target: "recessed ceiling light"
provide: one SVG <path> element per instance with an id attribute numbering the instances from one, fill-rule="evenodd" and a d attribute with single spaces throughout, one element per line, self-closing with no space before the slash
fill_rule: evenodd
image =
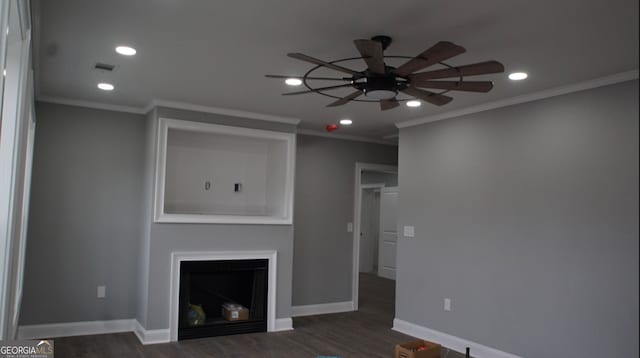
<path id="1" fill-rule="evenodd" d="M 111 84 L 107 83 L 100 83 L 96 86 L 100 89 L 106 91 L 110 91 L 114 90 L 115 87 Z"/>
<path id="2" fill-rule="evenodd" d="M 528 74 L 524 72 L 515 72 L 508 75 L 509 79 L 516 81 L 523 80 L 527 78 L 528 76 Z"/>
<path id="3" fill-rule="evenodd" d="M 132 56 L 136 54 L 137 52 L 134 48 L 127 46 L 119 46 L 115 48 L 115 51 L 120 54 L 127 56 Z"/>
<path id="4" fill-rule="evenodd" d="M 341 119 L 339 123 L 343 125 L 350 125 L 354 122 L 350 119 Z"/>
<path id="5" fill-rule="evenodd" d="M 409 107 L 419 107 L 421 106 L 421 102 L 417 100 L 409 100 L 411 101 L 407 101 L 406 104 Z"/>
<path id="6" fill-rule="evenodd" d="M 297 78 L 289 78 L 285 80 L 285 83 L 290 86 L 299 86 L 303 83 L 302 80 L 301 80 Z"/>

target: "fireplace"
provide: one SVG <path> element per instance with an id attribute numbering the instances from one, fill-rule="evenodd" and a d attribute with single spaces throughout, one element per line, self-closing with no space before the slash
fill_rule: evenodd
<path id="1" fill-rule="evenodd" d="M 178 320 L 178 340 L 187 339 L 246 333 L 261 332 L 267 331 L 267 301 L 269 269 L 269 259 L 247 259 L 242 260 L 184 261 L 180 263 L 179 307 Z"/>
<path id="2" fill-rule="evenodd" d="M 180 339 L 196 338 L 195 334 L 189 337 L 183 335 L 179 336 L 179 332 L 186 333 L 191 328 L 206 328 L 200 326 L 208 326 L 213 332 L 198 334 L 199 337 L 242 333 L 237 331 L 222 329 L 225 328 L 243 326 L 241 320 L 218 322 L 217 329 L 215 324 L 210 325 L 204 324 L 197 327 L 186 325 L 182 325 L 184 317 L 181 313 L 184 309 L 181 305 L 181 293 L 182 281 L 189 279 L 182 275 L 183 264 L 202 262 L 212 263 L 221 262 L 221 266 L 228 265 L 235 266 L 234 262 L 241 262 L 246 261 L 250 263 L 261 259 L 260 266 L 266 262 L 266 269 L 262 270 L 266 276 L 266 306 L 265 310 L 266 322 L 266 332 L 273 332 L 282 330 L 283 323 L 276 319 L 276 296 L 278 265 L 278 253 L 274 250 L 245 250 L 241 251 L 175 251 L 171 253 L 170 295 L 169 312 L 169 340 L 174 342 Z M 213 319 L 215 317 L 222 318 L 221 307 L 208 309 L 213 310 L 209 318 Z M 232 300 L 239 300 L 241 298 L 229 297 L 236 294 L 221 294 Z M 234 303 L 244 306 L 252 306 L 245 299 L 244 303 L 240 302 Z M 186 299 L 187 303 L 203 306 L 205 302 L 190 302 Z M 205 332 L 206 330 L 194 330 L 194 332 Z M 250 307 L 246 307 L 250 312 Z M 221 333 L 225 331 L 230 333 Z"/>

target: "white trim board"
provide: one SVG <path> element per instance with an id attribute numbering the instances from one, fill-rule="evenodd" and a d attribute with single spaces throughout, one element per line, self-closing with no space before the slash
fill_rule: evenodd
<path id="1" fill-rule="evenodd" d="M 288 331 L 293 330 L 293 322 L 292 318 L 278 318 L 277 320 L 276 318 L 275 326 L 273 332 L 277 332 Z"/>
<path id="2" fill-rule="evenodd" d="M 633 70 L 570 85 L 562 86 L 514 97 L 451 111 L 416 119 L 396 123 L 396 127 L 401 128 L 405 128 L 441 120 L 482 112 L 490 110 L 543 99 L 571 93 L 610 85 L 638 79 L 639 75 L 639 69 Z"/>
<path id="3" fill-rule="evenodd" d="M 89 335 L 106 334 L 130 332 L 134 333 L 140 342 L 144 345 L 164 343 L 170 342 L 170 329 L 163 329 L 147 330 L 135 319 L 124 319 L 120 320 L 94 321 L 61 323 L 30 325 L 20 326 L 18 330 L 18 339 L 39 339 Z M 293 330 L 291 318 L 281 318 L 276 320 L 276 326 L 274 332 Z"/>
<path id="4" fill-rule="evenodd" d="M 396 318 L 393 322 L 393 330 L 418 338 L 439 343 L 443 346 L 460 352 L 464 352 L 469 346 L 471 355 L 476 358 L 523 358 L 510 353 L 505 352 L 474 342 L 418 325 L 402 320 Z"/>
<path id="5" fill-rule="evenodd" d="M 144 112 L 147 113 L 157 107 L 166 107 L 176 109 L 194 111 L 215 114 L 225 115 L 235 117 L 246 118 L 265 121 L 282 123 L 294 125 L 297 125 L 302 121 L 297 118 L 290 118 L 240 110 L 192 104 L 184 102 L 171 101 L 158 99 L 154 99 L 144 108 Z"/>
<path id="6" fill-rule="evenodd" d="M 228 116 L 288 124 L 297 125 L 302 121 L 300 119 L 277 116 L 259 113 L 238 110 L 193 104 L 184 102 L 172 101 L 153 99 L 148 105 L 140 107 L 109 104 L 100 102 L 45 95 L 38 95 L 36 100 L 42 102 L 52 103 L 98 109 L 115 111 L 138 114 L 147 114 L 157 107 L 166 107 L 172 109 L 186 110 L 206 113 L 226 115 Z"/>
<path id="7" fill-rule="evenodd" d="M 75 322 L 32 325 L 19 326 L 18 331 L 18 339 L 37 339 L 76 336 L 114 333 L 133 332 L 137 322 L 135 319 L 123 319 L 121 320 L 97 321 Z"/>
<path id="8" fill-rule="evenodd" d="M 146 114 L 145 110 L 142 108 L 130 106 L 126 106 L 109 104 L 97 102 L 73 99 L 51 96 L 37 96 L 36 100 L 41 102 L 59 104 L 80 107 L 104 110 L 121 112 L 137 114 Z"/>
<path id="9" fill-rule="evenodd" d="M 320 304 L 297 306 L 292 306 L 292 317 L 297 317 L 338 313 L 349 312 L 354 311 L 354 305 L 353 301 L 346 301 L 344 302 L 336 302 L 332 303 Z"/>
<path id="10" fill-rule="evenodd" d="M 185 261 L 228 260 L 263 259 L 268 259 L 268 281 L 267 304 L 267 332 L 275 332 L 277 327 L 276 312 L 277 270 L 277 251 L 212 251 L 204 252 L 172 252 L 171 260 L 170 288 L 169 325 L 170 341 L 178 341 L 179 286 L 180 276 L 180 262 Z"/>
<path id="11" fill-rule="evenodd" d="M 204 223 L 227 224 L 262 224 L 289 225 L 293 224 L 293 205 L 296 144 L 296 137 L 294 133 L 290 133 L 196 122 L 161 117 L 158 119 L 155 174 L 154 211 L 154 223 Z M 174 129 L 206 133 L 228 135 L 280 142 L 285 145 L 285 160 L 283 198 L 283 206 L 281 215 L 262 216 L 254 215 L 190 214 L 173 214 L 165 212 L 165 182 L 167 162 L 168 138 L 169 129 Z"/>
<path id="12" fill-rule="evenodd" d="M 343 134 L 326 133 L 326 132 L 308 129 L 297 128 L 297 134 L 313 136 L 329 138 L 334 139 L 364 142 L 386 145 L 393 146 L 398 146 L 398 143 L 382 139 L 378 139 L 359 136 Z"/>
<path id="13" fill-rule="evenodd" d="M 165 329 L 147 330 L 135 319 L 134 329 L 133 331 L 136 336 L 143 345 L 155 344 L 162 343 L 166 343 L 170 342 L 170 334 L 169 329 Z"/>

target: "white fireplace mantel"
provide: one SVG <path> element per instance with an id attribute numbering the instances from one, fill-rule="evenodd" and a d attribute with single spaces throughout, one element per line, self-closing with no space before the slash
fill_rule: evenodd
<path id="1" fill-rule="evenodd" d="M 177 341 L 178 336 L 180 271 L 180 263 L 183 261 L 205 261 L 228 260 L 268 259 L 268 281 L 267 304 L 267 332 L 273 332 L 278 331 L 276 324 L 276 294 L 277 288 L 276 284 L 277 270 L 277 251 L 208 251 L 206 252 L 173 252 L 171 255 L 171 267 L 170 302 L 169 319 L 170 325 L 169 329 L 170 337 L 170 341 Z"/>

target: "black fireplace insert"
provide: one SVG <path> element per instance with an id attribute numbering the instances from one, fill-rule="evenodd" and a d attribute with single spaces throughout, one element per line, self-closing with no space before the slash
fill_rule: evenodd
<path id="1" fill-rule="evenodd" d="M 179 321 L 178 340 L 246 333 L 263 332 L 267 329 L 268 259 L 254 259 L 250 260 L 184 261 L 180 263 Z"/>

